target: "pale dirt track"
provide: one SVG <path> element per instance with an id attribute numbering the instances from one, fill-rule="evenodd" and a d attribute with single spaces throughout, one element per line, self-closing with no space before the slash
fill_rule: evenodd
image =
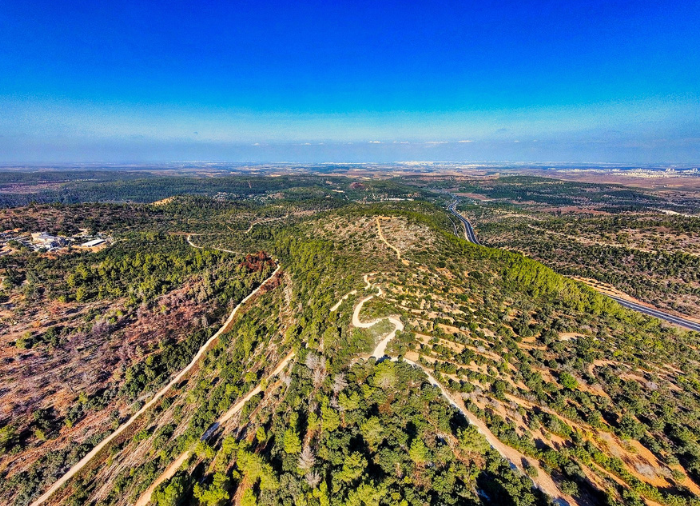
<path id="1" fill-rule="evenodd" d="M 401 260 L 404 265 L 409 265 L 409 262 L 401 257 L 401 253 L 399 249 L 388 242 L 383 233 L 380 223 L 381 219 L 390 219 L 392 218 L 376 217 L 376 222 L 378 230 L 378 234 L 380 238 L 390 249 L 394 250 L 396 254 L 398 259 Z"/>
<path id="2" fill-rule="evenodd" d="M 284 215 L 286 216 L 273 218 L 264 219 L 252 222 L 251 223 L 249 227 L 244 233 L 247 234 L 251 232 L 252 230 L 256 225 L 271 222 L 277 221 L 288 218 L 290 216 L 288 215 Z"/>
<path id="3" fill-rule="evenodd" d="M 192 234 L 188 234 L 186 239 L 187 239 L 188 244 L 192 247 L 198 249 L 205 249 L 205 247 L 199 246 L 193 243 L 191 239 Z M 235 254 L 240 254 L 239 252 L 235 252 L 227 249 L 219 248 L 209 248 L 212 249 L 216 249 L 216 250 L 228 253 Z"/>
<path id="4" fill-rule="evenodd" d="M 381 227 L 380 220 L 383 218 L 379 217 L 376 217 L 376 222 L 378 230 L 378 234 L 380 238 L 390 249 L 394 250 L 396 254 L 398 259 L 401 260 L 401 253 L 399 249 L 388 242 L 383 234 Z"/>
<path id="5" fill-rule="evenodd" d="M 248 400 L 261 391 L 260 384 L 255 389 L 248 394 L 244 398 L 231 408 L 223 415 L 220 418 L 216 423 L 222 424 L 229 420 L 233 415 L 237 413 Z M 267 378 L 268 381 L 279 374 L 296 355 L 293 351 L 282 360 Z"/>
<path id="6" fill-rule="evenodd" d="M 175 475 L 185 461 L 189 458 L 191 451 L 187 450 L 168 466 L 164 472 L 157 478 L 139 498 L 134 506 L 147 506 L 155 489 L 162 483 Z M 258 385 L 247 394 L 218 419 L 215 425 L 220 426 L 231 418 L 242 409 L 243 406 L 254 396 L 261 392 L 261 387 Z M 296 355 L 292 352 L 283 359 L 268 377 L 268 381 L 280 373 L 293 358 Z"/>
<path id="7" fill-rule="evenodd" d="M 361 322 L 359 318 L 359 314 L 364 303 L 377 296 L 383 295 L 380 287 L 377 295 L 371 295 L 362 299 L 355 308 L 352 319 L 353 326 L 360 328 L 369 328 L 383 320 L 387 319 L 394 325 L 394 329 L 384 338 L 377 345 L 371 356 L 377 358 L 381 358 L 385 356 L 385 350 L 387 345 L 395 336 L 397 331 L 402 331 L 404 326 L 399 317 L 394 315 L 380 318 L 367 322 Z M 364 278 L 367 282 L 367 277 Z"/>
<path id="8" fill-rule="evenodd" d="M 339 308 L 343 301 L 344 301 L 351 295 L 357 294 L 357 290 L 353 290 L 347 294 L 340 299 L 329 311 L 334 312 Z"/>
<path id="9" fill-rule="evenodd" d="M 159 391 L 136 413 L 132 417 L 96 446 L 60 478 L 41 496 L 30 505 L 38 506 L 44 503 L 48 498 L 91 461 L 96 455 L 125 430 L 136 420 L 163 397 L 173 386 L 181 381 L 194 367 L 199 360 L 211 347 L 220 336 L 228 330 L 240 308 L 260 291 L 270 279 L 271 281 L 282 267 L 278 266 L 273 273 L 235 307 L 222 327 L 202 346 L 189 364 L 182 370 L 164 387 Z"/>
<path id="10" fill-rule="evenodd" d="M 140 497 L 135 504 L 135 506 L 146 506 L 150 501 L 150 499 L 154 491 L 161 483 L 175 475 L 178 470 L 180 469 L 183 464 L 191 455 L 191 451 L 188 450 L 182 454 L 166 468 L 166 469 L 148 488 Z"/>
<path id="11" fill-rule="evenodd" d="M 464 415 L 470 424 L 474 425 L 487 441 L 499 454 L 522 472 L 524 471 L 522 461 L 524 457 L 530 464 L 538 469 L 538 476 L 531 479 L 538 488 L 562 504 L 576 504 L 575 500 L 569 496 L 564 497 L 550 476 L 540 468 L 536 459 L 529 458 L 498 440 L 488 428 L 484 422 L 480 420 L 467 409 L 461 399 L 455 400 L 439 382 L 422 365 L 407 359 L 403 357 L 403 361 L 415 367 L 420 367 L 427 376 L 430 383 L 439 388 L 442 394 L 448 401 L 452 405 Z M 387 345 L 395 336 L 397 331 L 403 330 L 404 326 L 399 317 L 394 315 L 380 318 L 367 322 L 363 322 L 358 318 L 364 304 L 376 296 L 382 296 L 382 289 L 378 287 L 378 294 L 368 296 L 360 300 L 354 310 L 352 320 L 352 325 L 359 328 L 369 328 L 386 319 L 394 325 L 394 329 L 383 339 L 377 345 L 371 356 L 380 359 L 386 356 L 385 350 Z M 372 286 L 365 275 L 366 289 Z M 397 361 L 397 357 L 389 357 L 393 361 Z"/>

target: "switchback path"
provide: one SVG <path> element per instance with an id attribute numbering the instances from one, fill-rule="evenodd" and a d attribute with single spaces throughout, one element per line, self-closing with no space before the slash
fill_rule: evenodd
<path id="1" fill-rule="evenodd" d="M 564 497 L 549 474 L 541 469 L 537 460 L 528 458 L 516 450 L 506 445 L 496 438 L 486 425 L 469 411 L 460 399 L 455 400 L 443 386 L 432 375 L 428 370 L 420 364 L 404 358 L 404 362 L 421 369 L 427 375 L 429 383 L 439 388 L 440 392 L 450 404 L 463 414 L 470 424 L 474 425 L 485 438 L 491 447 L 495 450 L 514 467 L 523 472 L 523 459 L 527 460 L 530 465 L 538 469 L 538 476 L 530 478 L 537 487 L 554 499 L 559 505 L 567 505 L 571 502 L 576 502 L 570 497 Z M 369 328 L 386 319 L 394 325 L 394 329 L 383 339 L 376 346 L 371 356 L 379 360 L 386 357 L 386 348 L 388 344 L 395 336 L 397 331 L 403 330 L 404 326 L 399 317 L 395 315 L 380 318 L 367 322 L 363 322 L 358 318 L 364 304 L 376 296 L 381 296 L 383 293 L 380 287 L 377 287 L 379 293 L 370 295 L 360 300 L 354 310 L 352 320 L 353 326 L 360 328 Z M 365 289 L 372 287 L 366 274 L 364 278 L 367 285 Z M 398 361 L 397 357 L 388 357 L 392 361 Z"/>
<path id="2" fill-rule="evenodd" d="M 371 356 L 380 359 L 384 357 L 387 344 L 395 337 L 397 331 L 402 331 L 405 327 L 397 315 L 379 318 L 368 322 L 361 322 L 359 318 L 359 314 L 364 304 L 376 296 L 380 296 L 383 294 L 382 289 L 378 287 L 379 292 L 364 298 L 357 304 L 353 313 L 352 322 L 353 326 L 360 328 L 370 328 L 386 318 L 394 325 L 394 329 L 384 338 L 377 345 Z"/>
<path id="3" fill-rule="evenodd" d="M 96 446 L 77 463 L 73 466 L 60 478 L 41 496 L 29 506 L 38 506 L 42 504 L 71 478 L 82 469 L 112 441 L 131 425 L 166 394 L 172 387 L 178 383 L 192 370 L 199 360 L 212 346 L 221 335 L 227 332 L 240 308 L 260 291 L 280 270 L 282 266 L 278 266 L 273 273 L 235 307 L 224 324 L 199 350 L 188 365 L 183 369 L 164 387 L 155 394 L 152 399 L 148 402 L 128 420 Z"/>
<path id="4" fill-rule="evenodd" d="M 472 244 L 480 245 L 473 228 L 470 222 L 456 210 L 457 201 L 456 200 L 448 206 L 448 210 L 455 216 L 459 219 L 462 224 L 464 228 L 465 237 L 468 241 L 474 243 Z"/>

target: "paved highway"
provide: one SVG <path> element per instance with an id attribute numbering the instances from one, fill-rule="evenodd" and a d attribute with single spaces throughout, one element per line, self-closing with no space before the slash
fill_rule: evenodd
<path id="1" fill-rule="evenodd" d="M 465 231 L 465 237 L 468 241 L 478 245 L 480 244 L 476 236 L 472 226 L 469 221 L 460 214 L 456 210 L 457 201 L 455 201 L 448 206 L 448 210 L 459 219 L 462 223 L 464 227 Z"/>
<path id="2" fill-rule="evenodd" d="M 659 310 L 635 303 L 625 299 L 610 295 L 608 296 L 623 306 L 650 316 L 656 317 L 677 325 L 685 327 L 692 330 L 700 332 L 700 324 L 663 312 Z"/>
<path id="3" fill-rule="evenodd" d="M 627 308 L 640 312 L 692 330 L 700 332 L 700 324 L 659 310 L 635 303 L 625 299 L 605 294 Z M 465 238 L 469 241 L 475 244 L 480 244 L 469 221 L 456 211 L 457 202 L 459 201 L 455 200 L 448 206 L 448 210 L 460 220 L 464 226 L 465 232 Z"/>

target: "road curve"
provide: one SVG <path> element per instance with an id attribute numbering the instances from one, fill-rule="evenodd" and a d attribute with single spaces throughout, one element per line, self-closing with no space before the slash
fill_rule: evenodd
<path id="1" fill-rule="evenodd" d="M 227 331 L 238 311 L 245 303 L 258 293 L 261 288 L 279 272 L 282 266 L 278 266 L 273 273 L 235 307 L 224 324 L 199 350 L 188 365 L 182 370 L 164 387 L 155 394 L 152 399 L 148 402 L 126 422 L 96 446 L 60 478 L 41 496 L 29 506 L 38 506 L 42 504 L 55 492 L 84 467 L 103 449 L 167 393 L 174 385 L 178 383 L 189 373 L 199 360 L 209 349 L 222 333 Z"/>
<path id="2" fill-rule="evenodd" d="M 395 337 L 397 331 L 402 331 L 404 326 L 399 317 L 393 315 L 376 319 L 369 322 L 362 322 L 359 318 L 359 314 L 364 304 L 377 295 L 373 294 L 362 299 L 357 305 L 353 313 L 352 322 L 353 326 L 360 328 L 369 328 L 383 320 L 387 319 L 394 325 L 394 329 L 378 343 L 371 355 L 373 357 L 379 359 L 384 357 L 387 344 Z M 380 288 L 378 296 L 382 293 Z"/>
<path id="3" fill-rule="evenodd" d="M 681 317 L 670 314 L 655 308 L 651 308 L 628 300 L 623 298 L 617 297 L 608 293 L 603 293 L 626 308 L 631 309 L 649 316 L 655 317 L 664 320 L 673 324 L 681 326 L 694 331 L 700 332 L 700 323 L 685 319 Z M 454 215 L 460 219 L 464 227 L 465 234 L 465 238 L 469 241 L 475 244 L 480 244 L 469 221 L 456 211 L 457 200 L 448 205 L 448 210 Z"/>
<path id="4" fill-rule="evenodd" d="M 453 201 L 448 207 L 448 210 L 455 216 L 459 219 L 463 226 L 464 227 L 465 237 L 468 241 L 474 243 L 472 244 L 481 245 L 477 238 L 471 223 L 458 212 L 456 210 L 457 201 Z"/>

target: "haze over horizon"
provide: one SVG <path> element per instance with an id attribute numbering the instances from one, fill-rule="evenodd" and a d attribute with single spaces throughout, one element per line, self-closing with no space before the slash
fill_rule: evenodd
<path id="1" fill-rule="evenodd" d="M 270 162 L 388 162 L 404 160 L 659 163 L 700 163 L 700 5 L 696 2 L 588 2 L 584 4 L 553 2 L 307 2 L 302 5 L 280 2 L 211 3 L 77 2 L 69 7 L 53 2 L 8 1 L 0 9 L 0 163 L 103 162 L 161 162 L 179 160 Z"/>

